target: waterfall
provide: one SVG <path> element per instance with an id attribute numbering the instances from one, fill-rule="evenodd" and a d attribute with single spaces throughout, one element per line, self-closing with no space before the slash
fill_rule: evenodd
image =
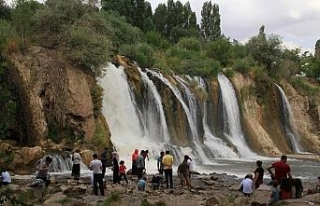
<path id="1" fill-rule="evenodd" d="M 71 153 L 67 152 L 63 152 L 62 154 L 51 154 L 48 156 L 52 157 L 52 162 L 49 166 L 49 172 L 52 173 L 69 173 L 71 176 L 72 165 L 73 165 L 71 156 L 72 157 Z M 88 167 L 81 161 L 80 163 L 81 173 L 90 171 L 89 170 Z M 44 162 L 47 155 L 38 161 L 38 163 L 37 168 L 39 165 L 39 164 Z"/>
<path id="2" fill-rule="evenodd" d="M 191 117 L 192 118 L 195 125 L 198 125 L 199 121 L 198 116 L 199 112 L 201 115 L 201 111 L 199 111 L 199 105 L 198 101 L 195 96 L 192 92 L 188 87 L 188 83 L 182 78 L 176 75 L 174 75 L 174 77 L 177 81 L 183 87 L 184 93 L 186 97 L 185 99 L 189 109 Z"/>
<path id="3" fill-rule="evenodd" d="M 222 74 L 218 74 L 218 80 L 220 87 L 223 106 L 222 105 L 223 119 L 223 131 L 225 136 L 232 142 L 234 146 L 236 146 L 239 153 L 241 157 L 250 158 L 258 156 L 251 151 L 246 142 L 242 129 L 240 115 L 236 94 L 232 84 L 226 76 Z"/>
<path id="4" fill-rule="evenodd" d="M 174 86 L 165 78 L 163 77 L 161 73 L 158 73 L 154 71 L 150 71 L 152 74 L 158 78 L 165 84 L 169 87 L 181 104 L 183 108 L 187 118 L 192 135 L 193 144 L 194 144 L 196 151 L 193 152 L 200 158 L 200 160 L 203 164 L 205 163 L 209 163 L 210 161 L 204 151 L 199 140 L 199 137 L 194 119 L 193 120 L 192 115 L 187 105 L 186 104 L 183 100 L 182 96 L 179 90 Z M 189 106 L 194 105 L 194 101 L 190 99 L 192 99 L 193 98 L 189 96 L 188 100 L 193 101 L 193 103 Z M 186 87 L 183 87 L 187 90 L 190 90 Z M 188 94 L 189 93 L 190 95 L 190 91 L 186 93 Z M 195 108 L 190 108 L 190 109 L 194 109 Z"/>
<path id="5" fill-rule="evenodd" d="M 188 154 L 191 150 L 188 148 L 183 148 L 170 144 L 170 138 L 165 120 L 164 113 L 160 99 L 160 96 L 157 91 L 151 80 L 147 80 L 147 75 L 140 71 L 141 77 L 143 81 L 147 86 L 149 100 L 145 100 L 143 107 L 148 111 L 139 112 L 137 108 L 134 96 L 128 84 L 126 75 L 123 67 L 116 68 L 113 64 L 109 64 L 105 76 L 98 81 L 104 90 L 103 105 L 103 114 L 107 119 L 111 134 L 111 140 L 118 151 L 120 155 L 120 159 L 125 161 L 128 168 L 130 168 L 131 162 L 131 155 L 135 149 L 143 150 L 147 149 L 150 151 L 149 156 L 151 161 L 146 161 L 147 170 L 155 172 L 157 166 L 156 159 L 160 152 L 161 151 L 170 150 L 175 156 L 176 163 L 182 160 L 184 154 Z M 162 125 L 154 125 L 159 122 Z M 157 131 L 161 132 L 161 134 L 156 134 Z M 152 114 L 147 114 L 148 112 L 152 112 Z"/>
<path id="6" fill-rule="evenodd" d="M 289 102 L 284 92 L 280 86 L 276 84 L 275 84 L 280 92 L 282 101 L 283 109 L 283 113 L 284 125 L 286 134 L 289 139 L 292 149 L 294 153 L 302 153 L 303 151 L 301 146 L 298 140 L 299 138 L 299 136 L 296 130 L 295 123 L 291 107 Z"/>
<path id="7" fill-rule="evenodd" d="M 203 117 L 202 121 L 205 133 L 204 134 L 204 142 L 205 146 L 209 148 L 209 150 L 215 158 L 223 158 L 234 159 L 239 158 L 237 154 L 229 147 L 227 146 L 226 142 L 212 134 L 209 128 L 207 121 L 207 114 L 208 116 L 207 107 L 207 99 L 203 104 Z M 196 80 L 199 84 L 199 87 L 205 91 L 207 91 L 205 81 L 201 78 L 196 78 Z"/>
<path id="8" fill-rule="evenodd" d="M 167 125 L 165 115 L 161 101 L 161 97 L 157 91 L 156 87 L 153 82 L 149 79 L 146 73 L 142 72 L 140 68 L 139 67 L 139 71 L 146 88 L 146 97 L 144 100 L 143 110 L 142 112 L 144 115 L 143 119 L 144 121 L 150 136 L 162 140 L 166 143 L 170 143 L 170 136 L 169 134 Z"/>

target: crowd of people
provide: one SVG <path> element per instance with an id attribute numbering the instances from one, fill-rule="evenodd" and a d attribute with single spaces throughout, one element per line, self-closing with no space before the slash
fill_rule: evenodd
<path id="1" fill-rule="evenodd" d="M 266 168 L 270 175 L 271 180 L 268 184 L 271 190 L 269 200 L 266 204 L 267 206 L 272 205 L 281 199 L 297 198 L 301 197 L 303 188 L 300 179 L 292 178 L 291 169 L 287 161 L 287 156 L 282 155 L 280 161 L 276 161 Z M 100 155 L 93 153 L 89 167 L 93 174 L 92 176 L 93 192 L 98 196 L 98 189 L 103 197 L 106 184 L 105 177 L 107 167 L 112 166 L 112 178 L 113 184 L 119 184 L 124 179 L 127 184 L 129 184 L 127 176 L 127 168 L 124 160 L 119 160 L 119 154 L 115 148 L 111 153 L 106 147 Z M 157 159 L 157 167 L 158 173 L 154 174 L 151 180 L 152 188 L 158 190 L 163 183 L 163 187 L 173 189 L 173 166 L 175 162 L 174 158 L 169 151 L 161 151 Z M 149 160 L 149 151 L 135 149 L 131 157 L 132 161 L 131 170 L 131 175 L 137 176 L 137 189 L 144 191 L 147 185 L 146 168 L 146 160 Z M 256 168 L 253 172 L 246 175 L 240 184 L 239 189 L 245 197 L 250 197 L 263 183 L 265 172 L 262 165 L 262 161 L 258 160 L 256 163 Z M 186 154 L 177 169 L 177 175 L 181 181 L 181 188 L 186 187 L 189 191 L 191 188 L 191 174 L 193 170 L 193 163 L 191 158 Z M 49 166 L 52 162 L 52 157 L 46 156 L 38 167 L 37 178 L 45 183 L 46 188 L 50 184 L 50 180 L 48 172 Z M 82 160 L 79 150 L 75 150 L 72 156 L 73 165 L 71 174 L 76 181 L 80 178 L 80 163 Z M 5 168 L 1 168 L 1 177 L 0 186 L 11 184 L 11 176 Z M 311 193 L 320 193 L 320 177 L 318 177 L 318 184 L 315 190 L 307 190 Z M 292 193 L 292 187 L 295 187 L 295 194 Z"/>
<path id="2" fill-rule="evenodd" d="M 127 184 L 129 183 L 127 176 L 127 168 L 124 160 L 119 160 L 119 154 L 115 148 L 110 152 L 106 147 L 98 158 L 98 154 L 93 154 L 93 159 L 88 167 L 93 171 L 93 182 L 94 194 L 98 196 L 98 188 L 103 196 L 104 192 L 106 181 L 104 180 L 107 167 L 111 157 L 112 167 L 112 180 L 113 184 L 119 184 L 124 179 Z M 157 160 L 157 165 L 158 173 L 154 174 L 151 180 L 151 183 L 154 189 L 159 189 L 161 185 L 165 182 L 167 188 L 173 189 L 173 177 L 172 172 L 174 161 L 174 157 L 170 153 L 170 151 L 161 151 Z M 137 176 L 137 186 L 138 190 L 145 190 L 147 184 L 146 169 L 146 160 L 149 160 L 149 150 L 141 150 L 135 149 L 131 157 L 132 162 L 130 175 Z M 179 166 L 177 172 L 179 178 L 180 178 L 182 187 L 186 187 L 187 189 L 191 189 L 191 172 L 193 168 L 192 159 L 187 155 L 185 155 L 183 160 Z M 73 155 L 73 162 L 72 175 L 76 181 L 80 175 L 80 167 L 77 166 L 79 160 L 81 160 L 78 155 L 79 151 L 76 150 Z"/>
<path id="3" fill-rule="evenodd" d="M 270 200 L 266 204 L 267 206 L 272 205 L 281 199 L 299 198 L 302 194 L 303 189 L 302 184 L 300 179 L 293 179 L 291 173 L 291 169 L 287 161 L 287 156 L 282 154 L 280 161 L 276 161 L 266 168 L 270 175 L 271 181 L 267 184 L 271 186 Z M 251 173 L 247 174 L 240 184 L 239 189 L 246 197 L 250 197 L 256 189 L 258 189 L 263 182 L 264 172 L 262 165 L 262 161 L 258 160 L 256 163 L 256 168 L 253 176 Z M 295 194 L 292 193 L 292 187 L 296 188 L 295 189 Z"/>

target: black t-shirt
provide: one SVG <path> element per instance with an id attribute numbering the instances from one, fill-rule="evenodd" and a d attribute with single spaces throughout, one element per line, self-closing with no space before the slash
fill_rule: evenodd
<path id="1" fill-rule="evenodd" d="M 254 172 L 255 175 L 258 171 L 259 174 L 258 179 L 261 180 L 263 179 L 264 173 L 264 169 L 262 167 L 258 167 Z"/>
<path id="2" fill-rule="evenodd" d="M 104 151 L 101 155 L 101 161 L 103 166 L 106 166 L 107 164 L 107 153 L 105 152 Z"/>

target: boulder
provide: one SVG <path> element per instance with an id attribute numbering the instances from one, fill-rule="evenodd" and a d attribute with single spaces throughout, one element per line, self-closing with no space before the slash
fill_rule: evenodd
<path id="1" fill-rule="evenodd" d="M 242 206 L 249 205 L 249 198 L 245 197 L 237 197 L 234 201 L 234 206 Z"/>
<path id="2" fill-rule="evenodd" d="M 215 196 L 209 198 L 209 200 L 208 198 L 206 202 L 206 206 L 211 206 L 224 205 L 228 203 L 229 202 L 228 199 L 225 195 L 221 194 L 216 194 Z"/>

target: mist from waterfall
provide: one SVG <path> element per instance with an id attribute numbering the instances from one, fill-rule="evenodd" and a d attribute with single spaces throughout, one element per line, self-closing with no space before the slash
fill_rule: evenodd
<path id="1" fill-rule="evenodd" d="M 240 157 L 249 159 L 257 156 L 257 154 L 253 153 L 247 144 L 245 138 L 242 128 L 239 109 L 236 94 L 234 88 L 232 84 L 226 76 L 222 74 L 218 74 L 218 80 L 220 87 L 222 100 L 223 126 L 223 130 L 224 134 L 237 149 Z"/>
<path id="2" fill-rule="evenodd" d="M 286 135 L 289 139 L 292 149 L 294 153 L 301 153 L 304 151 L 303 150 L 299 142 L 299 136 L 296 130 L 296 128 L 294 118 L 292 111 L 291 106 L 283 90 L 279 85 L 275 84 L 277 87 L 281 95 L 282 102 L 283 108 L 283 114 L 284 124 Z"/>

